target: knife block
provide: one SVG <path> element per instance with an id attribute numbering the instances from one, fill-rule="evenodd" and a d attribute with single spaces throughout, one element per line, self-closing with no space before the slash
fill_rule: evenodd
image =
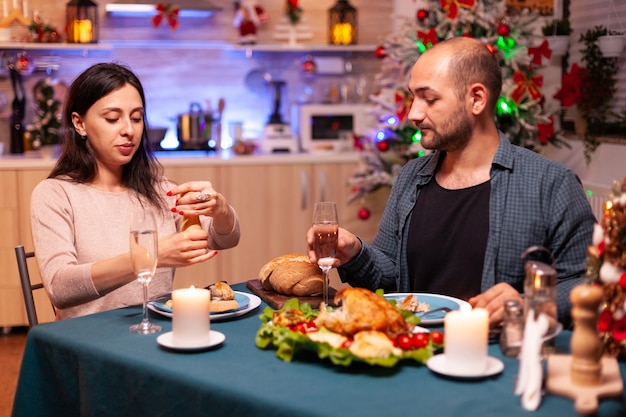
<path id="1" fill-rule="evenodd" d="M 602 349 L 597 330 L 598 308 L 602 300 L 603 292 L 600 287 L 587 284 L 583 284 L 573 289 L 571 293 L 571 299 L 573 304 L 572 313 L 575 325 L 571 341 L 571 349 L 572 355 L 555 354 L 548 357 L 547 383 L 547 391 L 559 395 L 574 399 L 576 411 L 582 415 L 593 414 L 597 412 L 599 398 L 622 395 L 623 389 L 623 383 L 616 358 L 602 356 Z"/>

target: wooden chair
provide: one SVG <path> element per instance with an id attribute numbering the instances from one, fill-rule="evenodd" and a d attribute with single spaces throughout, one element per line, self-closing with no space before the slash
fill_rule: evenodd
<path id="1" fill-rule="evenodd" d="M 34 252 L 26 252 L 23 245 L 17 245 L 15 249 L 16 256 L 22 289 L 29 325 L 29 329 L 38 324 L 38 321 L 35 304 L 33 296 L 33 290 L 43 289 L 43 284 L 39 283 L 33 284 L 31 281 L 27 263 L 27 259 L 34 257 Z"/>

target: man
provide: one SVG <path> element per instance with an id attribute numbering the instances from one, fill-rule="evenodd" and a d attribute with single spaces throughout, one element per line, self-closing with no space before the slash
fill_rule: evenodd
<path id="1" fill-rule="evenodd" d="M 490 315 L 490 324 L 502 322 L 504 300 L 522 298 L 525 260 L 520 257 L 527 248 L 537 245 L 545 247 L 556 260 L 557 278 L 557 301 L 559 320 L 568 322 L 570 311 L 569 291 L 581 281 L 586 262 L 586 249 L 591 240 L 594 217 L 579 180 L 570 170 L 529 150 L 514 146 L 498 131 L 495 122 L 495 107 L 502 85 L 501 69 L 492 53 L 478 40 L 459 37 L 442 42 L 422 54 L 412 69 L 409 86 L 414 99 L 408 117 L 422 130 L 422 146 L 434 151 L 431 155 L 413 160 L 403 167 L 394 185 L 374 240 L 371 245 L 344 229 L 340 229 L 336 261 L 341 279 L 354 286 L 404 292 L 409 291 L 445 294 L 468 300 L 472 306 L 486 308 Z M 310 260 L 316 262 L 313 246 L 314 237 L 311 229 L 307 235 Z"/>

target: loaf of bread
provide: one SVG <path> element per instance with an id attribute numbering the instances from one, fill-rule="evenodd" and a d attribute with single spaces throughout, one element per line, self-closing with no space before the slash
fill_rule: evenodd
<path id="1" fill-rule="evenodd" d="M 307 255 L 301 254 L 287 254 L 278 257 L 269 262 L 262 267 L 259 273 L 259 279 L 264 289 L 271 290 L 284 295 L 305 296 L 318 296 L 322 294 L 323 290 L 323 274 L 317 265 L 311 263 Z"/>

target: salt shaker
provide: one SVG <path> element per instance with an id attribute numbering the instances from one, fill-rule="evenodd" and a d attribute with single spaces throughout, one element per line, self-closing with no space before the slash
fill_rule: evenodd
<path id="1" fill-rule="evenodd" d="M 523 338 L 524 320 L 524 310 L 522 304 L 517 300 L 507 300 L 504 305 L 504 315 L 503 326 L 500 338 L 500 345 L 502 353 L 508 357 L 517 358 L 520 352 Z"/>

